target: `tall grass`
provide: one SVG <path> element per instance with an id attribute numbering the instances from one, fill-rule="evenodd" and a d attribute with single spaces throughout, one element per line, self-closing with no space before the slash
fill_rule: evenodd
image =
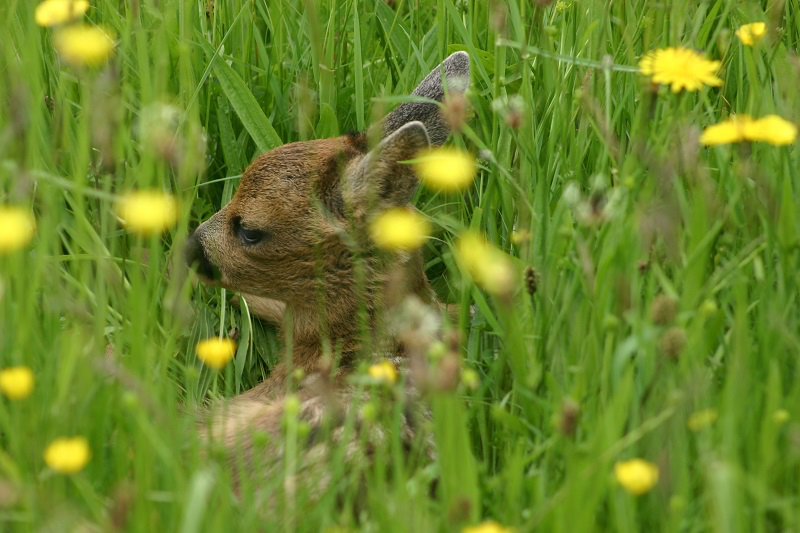
<path id="1" fill-rule="evenodd" d="M 37 218 L 37 237 L 26 250 L 0 257 L 0 367 L 24 364 L 35 370 L 36 389 L 26 400 L 0 402 L 0 522 L 3 531 L 334 531 L 451 531 L 490 518 L 521 531 L 719 531 L 778 532 L 800 529 L 800 368 L 799 241 L 800 157 L 795 146 L 698 146 L 699 131 L 735 112 L 800 120 L 800 4 L 796 1 L 559 1 L 543 7 L 528 1 L 204 0 L 95 0 L 86 18 L 113 31 L 117 44 L 111 61 L 101 69 L 74 69 L 59 62 L 50 31 L 34 24 L 34 1 L 6 0 L 0 10 L 0 201 L 30 206 Z M 456 49 L 472 56 L 471 122 L 453 141 L 482 156 L 479 179 L 463 198 L 420 192 L 416 205 L 437 224 L 436 238 L 426 248 L 427 269 L 442 300 L 463 304 L 459 325 L 464 367 L 478 372 L 480 384 L 431 397 L 438 458 L 419 468 L 405 468 L 395 452 L 379 460 L 393 466 L 387 478 L 380 463 L 351 473 L 331 463 L 330 485 L 316 493 L 285 495 L 292 464 L 266 479 L 256 473 L 235 491 L 219 454 L 202 452 L 193 414 L 206 399 L 232 395 L 261 381 L 280 357 L 281 339 L 224 291 L 197 285 L 182 263 L 181 248 L 190 229 L 226 204 L 251 158 L 278 143 L 326 137 L 364 129 L 411 91 L 425 74 Z M 511 302 L 494 300 L 459 274 L 449 243 L 466 227 L 478 228 L 530 270 Z M 722 60 L 723 87 L 679 94 L 653 87 L 636 72 L 637 61 L 647 50 L 681 44 Z M 119 194 L 139 188 L 163 188 L 179 198 L 180 222 L 164 237 L 142 238 L 124 232 L 113 209 Z M 87 437 L 93 456 L 83 472 L 67 477 L 47 469 L 41 456 L 49 442 L 63 434 Z M 627 494 L 612 477 L 616 461 L 639 456 L 659 465 L 660 483 L 643 497 Z M 196 341 L 222 333 L 240 339 L 236 359 L 218 376 L 193 357 Z M 757 47 L 744 47 L 732 33 L 740 23 L 765 20 L 770 33 Z M 653 303 L 661 294 L 677 301 L 677 314 L 666 323 L 653 317 Z M 714 410 L 718 419 L 695 432 L 686 426 L 692 412 Z M 286 427 L 287 451 L 302 441 L 296 430 Z"/>

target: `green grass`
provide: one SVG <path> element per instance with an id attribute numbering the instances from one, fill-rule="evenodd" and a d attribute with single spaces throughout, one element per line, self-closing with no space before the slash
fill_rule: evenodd
<path id="1" fill-rule="evenodd" d="M 522 531 L 778 532 L 800 530 L 800 306 L 798 302 L 800 158 L 796 145 L 699 147 L 698 133 L 734 112 L 800 119 L 800 2 L 571 0 L 540 8 L 528 0 L 375 0 L 94 1 L 86 19 L 111 29 L 117 40 L 114 55 L 103 69 L 76 70 L 58 62 L 52 31 L 35 26 L 33 1 L 5 0 L 0 8 L 0 202 L 31 206 L 38 222 L 37 238 L 24 251 L 0 257 L 0 367 L 25 364 L 36 372 L 35 392 L 23 401 L 0 400 L 0 531 L 320 531 L 326 528 L 372 531 L 453 531 L 489 517 Z M 428 272 L 443 300 L 475 306 L 475 317 L 461 316 L 463 366 L 479 373 L 480 387 L 439 393 L 431 398 L 439 459 L 418 469 L 406 469 L 396 450 L 363 467 L 367 490 L 357 488 L 363 473 L 332 464 L 330 489 L 266 504 L 293 474 L 290 463 L 265 481 L 255 473 L 235 496 L 225 464 L 216 453 L 203 454 L 192 413 L 208 398 L 233 395 L 262 380 L 279 357 L 281 339 L 218 290 L 194 285 L 182 265 L 181 248 L 189 231 L 230 199 L 249 160 L 275 144 L 362 130 L 395 104 L 450 52 L 461 49 L 471 53 L 473 120 L 453 142 L 485 155 L 476 184 L 463 198 L 421 192 L 416 203 L 437 225 L 436 237 L 426 249 Z M 494 300 L 459 275 L 448 243 L 470 225 L 539 273 L 533 297 L 520 280 L 512 303 Z M 675 44 L 697 49 L 722 62 L 723 87 L 679 94 L 653 89 L 634 69 L 645 51 Z M 114 200 L 127 190 L 147 187 L 170 190 L 180 201 L 180 222 L 161 238 L 144 239 L 127 234 L 115 219 Z M 81 434 L 89 440 L 93 458 L 81 473 L 65 477 L 46 468 L 41 454 L 52 438 Z M 195 341 L 238 329 L 240 352 L 220 376 L 208 371 L 193 357 Z M 630 496 L 613 479 L 614 462 L 640 456 L 660 466 L 657 486 L 644 496 Z M 732 33 L 741 23 L 765 20 L 771 32 L 756 48 L 743 47 Z M 678 313 L 667 326 L 652 321 L 651 304 L 662 293 L 677 300 Z M 687 343 L 678 358 L 666 357 L 660 345 L 668 328 L 681 328 Z M 688 416 L 701 409 L 716 409 L 718 420 L 698 433 L 687 429 Z M 510 100 L 522 110 L 521 127 L 515 131 L 505 121 Z M 562 430 L 571 405 L 580 410 L 572 432 Z M 299 444 L 298 428 L 287 425 L 287 450 Z M 162 106 L 171 120 L 151 125 Z M 530 240 L 511 241 L 514 230 L 528 232 Z"/>

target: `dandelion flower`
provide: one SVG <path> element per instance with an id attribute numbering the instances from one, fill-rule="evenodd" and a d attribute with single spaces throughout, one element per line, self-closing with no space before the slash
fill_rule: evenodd
<path id="1" fill-rule="evenodd" d="M 415 169 L 423 184 L 433 189 L 446 192 L 461 190 L 466 188 L 473 182 L 476 172 L 476 165 L 474 157 L 468 153 L 456 148 L 435 148 L 422 151 L 415 160 Z"/>
<path id="2" fill-rule="evenodd" d="M 653 83 L 671 85 L 672 91 L 676 93 L 682 90 L 697 91 L 705 85 L 719 87 L 723 82 L 716 75 L 720 65 L 719 61 L 708 60 L 699 53 L 687 48 L 670 47 L 649 52 L 640 61 L 641 74 L 652 78 Z"/>
<path id="3" fill-rule="evenodd" d="M 78 436 L 76 437 L 61 437 L 54 440 L 47 448 L 44 453 L 44 458 L 45 462 L 49 467 L 58 472 L 64 474 L 73 474 L 82 470 L 88 462 L 90 457 L 90 449 L 87 441 L 84 437 Z"/>
<path id="4" fill-rule="evenodd" d="M 701 144 L 709 146 L 728 144 L 732 143 L 739 142 L 745 139 L 745 130 L 752 124 L 753 120 L 749 115 L 739 114 L 732 117 L 724 121 L 706 128 L 700 138 Z"/>
<path id="5" fill-rule="evenodd" d="M 384 211 L 373 220 L 369 227 L 370 235 L 375 244 L 381 248 L 392 251 L 407 251 L 419 248 L 430 234 L 431 228 L 429 223 L 419 213 L 414 210 L 403 208 L 392 208 Z"/>
<path id="6" fill-rule="evenodd" d="M 614 467 L 614 473 L 617 480 L 624 489 L 631 494 L 636 495 L 640 495 L 645 493 L 652 489 L 658 481 L 659 477 L 659 471 L 656 465 L 642 459 L 637 458 L 616 463 Z"/>
<path id="7" fill-rule="evenodd" d="M 25 366 L 19 366 L 17 367 L 12 367 L 0 370 L 0 390 L 4 395 L 13 400 L 19 400 L 28 397 L 32 392 L 34 385 L 34 375 L 31 369 Z"/>
<path id="8" fill-rule="evenodd" d="M 766 24 L 763 22 L 757 22 L 740 26 L 736 33 L 736 35 L 743 44 L 748 46 L 752 46 L 763 38 L 766 34 Z"/>
<path id="9" fill-rule="evenodd" d="M 177 206 L 173 196 L 157 191 L 151 191 L 145 190 L 129 193 L 122 198 L 118 206 L 118 213 L 124 224 L 129 231 L 142 235 L 150 235 L 159 234 L 176 223 L 177 219 Z"/>
<path id="10" fill-rule="evenodd" d="M 713 409 L 705 409 L 693 413 L 689 418 L 687 422 L 687 427 L 694 432 L 698 432 L 714 423 L 718 417 L 717 411 Z"/>
<path id="11" fill-rule="evenodd" d="M 746 128 L 745 132 L 745 136 L 747 140 L 759 142 L 764 142 L 777 146 L 781 146 L 793 144 L 797 138 L 798 130 L 796 125 L 778 116 L 773 114 L 761 118 L 755 121 Z"/>
<path id="12" fill-rule="evenodd" d="M 89 7 L 89 2 L 86 0 L 46 0 L 37 5 L 34 16 L 36 23 L 43 27 L 49 27 L 69 22 L 78 18 L 85 14 Z"/>
<path id="13" fill-rule="evenodd" d="M 230 339 L 222 339 L 215 337 L 214 337 L 197 342 L 196 351 L 197 357 L 206 365 L 216 370 L 222 369 L 233 357 L 235 353 L 235 342 Z"/>
<path id="14" fill-rule="evenodd" d="M 473 279 L 491 293 L 496 295 L 507 294 L 512 289 L 514 278 L 514 270 L 510 259 L 507 255 L 476 233 L 467 232 L 458 239 L 457 250 L 462 262 L 469 272 Z"/>
<path id="15" fill-rule="evenodd" d="M 492 520 L 487 520 L 475 526 L 467 527 L 462 529 L 462 533 L 512 533 L 512 529 L 503 526 L 497 522 Z"/>
<path id="16" fill-rule="evenodd" d="M 382 383 L 391 384 L 395 383 L 397 380 L 397 370 L 391 361 L 387 360 L 383 360 L 370 366 L 368 370 L 368 375 L 377 381 Z"/>
<path id="17" fill-rule="evenodd" d="M 754 119 L 748 115 L 739 114 L 705 129 L 700 139 L 701 145 L 714 146 L 745 141 L 758 142 L 765 142 L 777 146 L 789 145 L 796 141 L 798 129 L 794 124 L 776 115 L 768 115 L 759 119 Z"/>
<path id="18" fill-rule="evenodd" d="M 16 251 L 24 246 L 32 240 L 35 230 L 35 220 L 28 210 L 20 207 L 0 205 L 0 254 Z"/>
<path id="19" fill-rule="evenodd" d="M 74 66 L 85 66 L 92 67 L 99 66 L 106 62 L 112 53 L 114 44 L 113 40 L 109 34 L 98 27 L 83 24 L 65 28 L 57 32 L 54 37 L 54 44 L 61 58 L 66 62 Z"/>

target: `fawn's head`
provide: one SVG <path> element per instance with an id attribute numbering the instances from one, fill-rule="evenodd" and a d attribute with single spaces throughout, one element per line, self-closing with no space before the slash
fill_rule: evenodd
<path id="1" fill-rule="evenodd" d="M 383 138 L 373 150 L 368 151 L 366 134 L 352 134 L 335 138 L 286 144 L 259 156 L 246 170 L 236 193 L 227 205 L 197 228 L 187 244 L 187 261 L 197 266 L 199 273 L 206 281 L 249 294 L 297 305 L 315 300 L 315 289 L 321 279 L 327 289 L 334 291 L 353 278 L 350 248 L 345 237 L 351 227 L 365 221 L 372 210 L 407 205 L 416 191 L 418 182 L 411 166 L 399 163 L 413 158 L 420 150 L 432 144 L 442 144 L 449 134 L 449 126 L 435 103 L 409 102 L 398 107 L 381 122 Z M 463 93 L 469 84 L 469 56 L 460 52 L 452 55 L 426 77 L 412 94 L 441 102 L 446 94 Z"/>

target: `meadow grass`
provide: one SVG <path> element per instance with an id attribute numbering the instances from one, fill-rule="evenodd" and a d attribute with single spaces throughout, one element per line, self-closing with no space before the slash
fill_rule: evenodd
<path id="1" fill-rule="evenodd" d="M 115 35 L 114 55 L 102 68 L 72 68 L 58 60 L 52 31 L 34 24 L 35 1 L 6 0 L 0 8 L 0 203 L 30 206 L 37 220 L 37 234 L 28 248 L 0 257 L 0 367 L 27 365 L 35 371 L 35 390 L 26 400 L 0 400 L 0 528 L 4 531 L 455 531 L 489 518 L 520 531 L 656 531 L 775 532 L 800 530 L 800 307 L 798 303 L 800 158 L 796 148 L 757 143 L 704 148 L 697 141 L 702 129 L 738 112 L 800 120 L 800 4 L 796 0 L 614 1 L 440 0 L 153 0 L 94 0 L 85 18 Z M 479 384 L 431 395 L 438 458 L 409 468 L 398 446 L 353 472 L 332 460 L 328 487 L 313 493 L 284 491 L 295 474 L 291 460 L 266 480 L 256 472 L 234 492 L 224 459 L 202 450 L 193 414 L 207 399 L 233 395 L 263 380 L 278 359 L 282 339 L 225 291 L 197 285 L 182 263 L 181 249 L 190 230 L 228 202 L 252 157 L 280 143 L 361 131 L 403 99 L 430 70 L 456 49 L 471 54 L 473 119 L 451 142 L 480 155 L 480 173 L 470 191 L 452 196 L 420 191 L 416 203 L 437 228 L 425 250 L 428 272 L 442 300 L 460 304 L 461 367 L 477 372 Z M 513 298 L 493 298 L 460 274 L 451 247 L 455 235 L 471 226 L 516 258 L 520 274 Z M 636 73 L 643 53 L 666 46 L 688 46 L 721 61 L 722 87 L 675 94 Z M 179 200 L 179 221 L 163 236 L 139 237 L 122 229 L 114 204 L 129 189 L 167 190 Z M 88 439 L 93 457 L 77 475 L 62 475 L 45 466 L 42 453 L 53 438 L 80 434 Z M 614 478 L 614 463 L 638 456 L 659 466 L 660 481 L 645 495 L 631 496 Z M 218 374 L 204 367 L 193 355 L 198 339 L 238 335 L 236 359 Z M 754 47 L 743 46 L 732 32 L 742 23 L 766 21 L 769 34 Z M 287 454 L 297 453 L 303 433 L 289 422 L 284 436 Z M 687 427 L 692 414 L 706 410 L 717 417 Z"/>

